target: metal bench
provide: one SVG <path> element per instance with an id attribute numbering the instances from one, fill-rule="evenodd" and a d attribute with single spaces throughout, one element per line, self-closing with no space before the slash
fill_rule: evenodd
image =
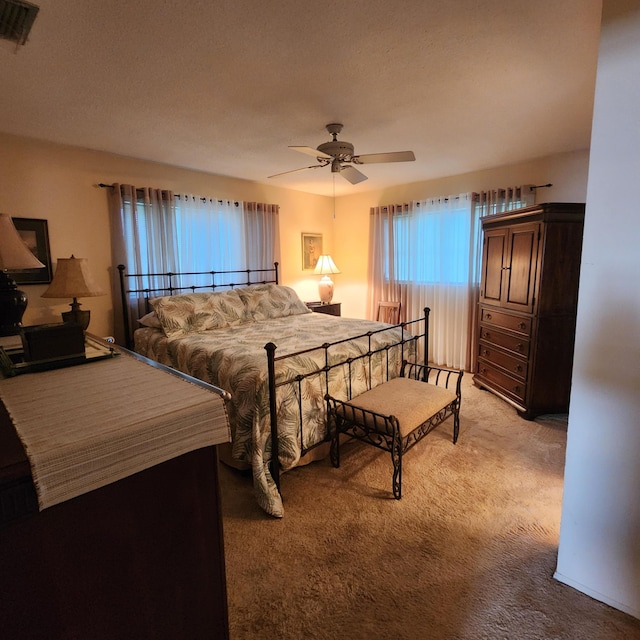
<path id="1" fill-rule="evenodd" d="M 394 498 L 400 500 L 402 492 L 402 465 L 403 455 L 435 428 L 450 417 L 453 417 L 453 444 L 457 442 L 459 430 L 459 413 L 461 401 L 461 383 L 463 371 L 413 363 L 405 361 L 399 377 L 391 379 L 349 400 L 340 400 L 327 394 L 329 415 L 332 422 L 331 461 L 334 467 L 340 467 L 340 439 L 343 434 L 391 453 L 393 468 L 392 486 Z"/>

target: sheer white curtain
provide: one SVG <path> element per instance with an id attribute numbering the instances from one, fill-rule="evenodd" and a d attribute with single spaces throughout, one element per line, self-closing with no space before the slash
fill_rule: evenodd
<path id="1" fill-rule="evenodd" d="M 176 202 L 177 262 L 180 272 L 205 271 L 240 270 L 247 268 L 244 237 L 245 233 L 245 223 L 242 203 L 186 194 L 178 197 Z M 180 286 L 205 286 L 211 283 L 211 276 L 185 276 L 181 278 Z M 238 277 L 230 274 L 224 282 L 238 282 Z M 215 283 L 223 283 L 218 277 Z"/>
<path id="2" fill-rule="evenodd" d="M 406 303 L 414 318 L 426 306 L 431 307 L 431 332 L 429 350 L 433 361 L 451 367 L 466 369 L 470 367 L 468 325 L 470 315 L 473 311 L 473 290 L 477 285 L 475 263 L 477 220 L 473 214 L 473 195 L 468 193 L 415 202 L 415 211 L 409 224 L 403 225 L 405 234 L 400 246 L 407 247 L 411 269 L 408 288 L 411 292 L 411 301 Z"/>
<path id="3" fill-rule="evenodd" d="M 267 269 L 272 267 L 274 262 L 279 261 L 280 250 L 278 217 L 279 211 L 279 205 L 251 202 L 245 202 L 243 208 L 246 263 L 244 267 L 254 269 Z"/>
<path id="4" fill-rule="evenodd" d="M 460 194 L 412 203 L 411 211 L 394 217 L 395 273 L 397 280 L 401 283 L 402 301 L 407 317 L 414 318 L 420 317 L 425 306 L 431 308 L 431 326 L 429 350 L 432 361 L 451 367 L 468 368 L 468 323 L 472 298 L 472 289 L 475 285 L 474 260 L 476 227 L 472 212 L 472 194 Z"/>
<path id="5" fill-rule="evenodd" d="M 278 205 L 253 202 L 243 202 L 223 200 L 188 195 L 179 197 L 176 206 L 178 225 L 178 245 L 180 269 L 184 271 L 221 270 L 271 269 L 275 261 L 279 260 L 279 248 Z M 239 282 L 237 275 L 228 275 L 224 282 Z M 218 278 L 217 284 L 224 281 Z M 261 279 L 257 276 L 252 281 Z"/>
<path id="6" fill-rule="evenodd" d="M 431 307 L 429 350 L 431 359 L 438 364 L 462 368 L 468 367 L 468 324 L 474 275 L 472 255 L 475 250 L 476 225 L 472 215 L 472 194 L 462 194 L 405 204 L 371 209 L 370 274 L 370 312 L 372 318 L 377 299 L 400 300 L 403 319 L 414 319 L 422 316 L 425 307 Z"/>

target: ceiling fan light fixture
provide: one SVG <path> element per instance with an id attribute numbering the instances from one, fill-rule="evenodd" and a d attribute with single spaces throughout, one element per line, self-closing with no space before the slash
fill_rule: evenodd
<path id="1" fill-rule="evenodd" d="M 342 160 L 348 160 L 354 155 L 354 145 L 348 142 L 335 140 L 330 142 L 322 143 L 317 147 L 317 151 Z"/>

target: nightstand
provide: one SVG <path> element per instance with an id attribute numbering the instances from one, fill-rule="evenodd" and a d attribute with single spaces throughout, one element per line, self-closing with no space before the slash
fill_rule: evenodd
<path id="1" fill-rule="evenodd" d="M 322 313 L 335 316 L 341 316 L 341 303 L 330 303 L 324 304 L 320 302 L 307 302 L 306 304 L 308 308 L 317 313 Z"/>

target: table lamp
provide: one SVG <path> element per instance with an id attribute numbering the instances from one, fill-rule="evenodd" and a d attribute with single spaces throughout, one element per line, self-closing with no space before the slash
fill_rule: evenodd
<path id="1" fill-rule="evenodd" d="M 19 333 L 22 323 L 22 317 L 26 309 L 28 300 L 26 293 L 18 289 L 15 281 L 6 271 L 11 270 L 36 269 L 45 267 L 36 257 L 22 239 L 15 227 L 11 217 L 7 214 L 0 214 L 0 335 L 5 336 Z"/>
<path id="2" fill-rule="evenodd" d="M 95 283 L 88 269 L 88 260 L 84 258 L 77 258 L 73 255 L 69 258 L 58 258 L 56 270 L 51 284 L 41 296 L 47 298 L 73 298 L 70 311 L 62 313 L 63 322 L 74 322 L 82 326 L 86 330 L 90 321 L 90 310 L 81 310 L 76 298 L 83 297 L 92 297 L 105 295 L 104 291 Z"/>
<path id="3" fill-rule="evenodd" d="M 316 274 L 324 276 L 320 279 L 319 286 L 319 291 L 320 299 L 323 304 L 329 304 L 332 300 L 334 289 L 334 284 L 330 277 L 331 274 L 340 273 L 340 270 L 337 268 L 330 255 L 321 255 L 318 259 L 314 272 Z"/>

